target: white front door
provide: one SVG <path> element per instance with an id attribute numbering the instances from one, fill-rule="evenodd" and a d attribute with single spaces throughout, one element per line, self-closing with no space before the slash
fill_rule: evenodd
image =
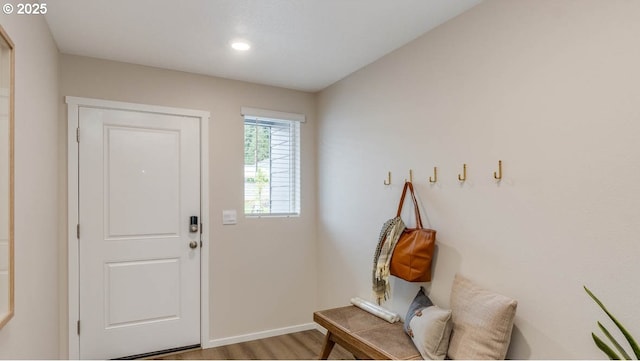
<path id="1" fill-rule="evenodd" d="M 80 107 L 79 112 L 79 251 L 80 359 L 108 359 L 200 344 L 200 231 L 190 232 L 190 217 L 197 217 L 200 224 L 200 118 L 137 111 Z"/>

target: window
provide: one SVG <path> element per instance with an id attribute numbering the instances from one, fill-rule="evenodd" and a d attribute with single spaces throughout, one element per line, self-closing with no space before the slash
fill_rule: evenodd
<path id="1" fill-rule="evenodd" d="M 286 113 L 250 108 L 241 108 L 244 116 L 244 211 L 245 215 L 261 216 L 262 215 L 281 216 L 300 215 L 300 123 L 305 120 L 303 115 Z"/>

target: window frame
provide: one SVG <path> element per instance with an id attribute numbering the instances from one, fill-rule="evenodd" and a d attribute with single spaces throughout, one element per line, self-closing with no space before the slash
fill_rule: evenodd
<path id="1" fill-rule="evenodd" d="M 287 190 L 289 194 L 289 206 L 290 212 L 275 212 L 247 213 L 246 209 L 247 193 L 246 171 L 247 163 L 247 159 L 243 156 L 243 213 L 246 218 L 272 218 L 299 217 L 301 213 L 301 138 L 302 127 L 300 123 L 306 122 L 306 118 L 305 114 L 290 113 L 256 108 L 242 107 L 241 112 L 243 123 L 243 138 L 246 139 L 246 125 L 284 126 L 285 129 L 288 124 L 293 154 L 289 163 L 289 168 L 293 173 L 290 177 Z M 270 187 L 274 170 L 270 169 L 269 178 Z M 271 202 L 271 190 L 270 190 L 269 198 Z M 270 145 L 270 151 L 274 148 Z"/>

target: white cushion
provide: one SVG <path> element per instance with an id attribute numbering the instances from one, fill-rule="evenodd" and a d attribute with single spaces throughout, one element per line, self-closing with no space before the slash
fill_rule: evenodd
<path id="1" fill-rule="evenodd" d="M 414 343 L 423 358 L 429 360 L 442 360 L 446 357 L 452 328 L 451 311 L 442 309 L 434 305 L 422 309 L 417 311 L 410 321 L 411 336 Z"/>
<path id="2" fill-rule="evenodd" d="M 510 342 L 514 319 L 517 306 L 517 301 L 508 297 L 491 292 L 476 285 L 471 281 L 456 274 L 451 293 L 451 305 L 453 326 L 448 353 L 450 359 L 505 359 Z"/>

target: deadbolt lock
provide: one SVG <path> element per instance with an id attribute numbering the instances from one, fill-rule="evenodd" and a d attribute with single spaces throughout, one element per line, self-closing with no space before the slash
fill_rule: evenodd
<path id="1" fill-rule="evenodd" d="M 189 230 L 191 233 L 195 233 L 198 232 L 198 217 L 196 216 L 191 216 L 190 219 L 190 223 Z"/>

